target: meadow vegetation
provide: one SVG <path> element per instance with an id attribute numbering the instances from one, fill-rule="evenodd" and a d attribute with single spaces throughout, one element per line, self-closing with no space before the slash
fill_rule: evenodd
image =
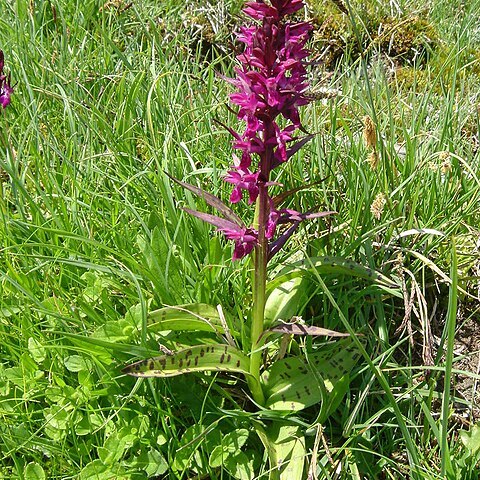
<path id="1" fill-rule="evenodd" d="M 162 307 L 200 302 L 224 308 L 240 336 L 247 336 L 244 308 L 252 298 L 248 261 L 231 262 L 232 248 L 212 227 L 187 214 L 178 207 L 208 210 L 207 204 L 171 181 L 164 172 L 227 199 L 231 193 L 222 179 L 232 160 L 231 138 L 222 124 L 238 129 L 236 114 L 226 107 L 232 88 L 217 75 L 233 76 L 234 48 L 232 32 L 241 21 L 241 1 L 210 1 L 3 0 L 0 5 L 0 45 L 15 88 L 11 104 L 0 114 L 0 479 L 186 479 L 269 478 L 269 463 L 251 422 L 274 422 L 282 418 L 258 413 L 243 379 L 225 373 L 192 373 L 169 379 L 138 379 L 122 375 L 124 364 L 159 354 L 159 342 L 170 347 L 190 344 L 193 333 L 156 333 L 149 329 L 149 313 Z M 287 202 L 288 209 L 336 211 L 335 215 L 303 224 L 269 266 L 272 277 L 293 262 L 314 257 L 340 259 L 310 276 L 308 289 L 288 292 L 306 324 L 344 332 L 346 320 L 351 330 L 362 334 L 368 355 L 352 367 L 340 405 L 320 422 L 318 404 L 282 419 L 302 431 L 306 441 L 305 478 L 314 479 L 478 479 L 480 455 L 480 301 L 480 55 L 479 1 L 340 2 L 311 0 L 305 13 L 315 20 L 309 75 L 313 102 L 301 112 L 303 126 L 316 136 L 283 167 L 281 180 L 286 190 L 312 183 Z M 344 259 L 389 278 L 388 288 L 381 288 L 367 275 L 349 276 Z M 307 350 L 324 339 L 297 340 Z"/>

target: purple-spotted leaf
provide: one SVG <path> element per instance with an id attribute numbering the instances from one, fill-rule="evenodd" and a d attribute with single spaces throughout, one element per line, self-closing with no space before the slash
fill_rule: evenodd
<path id="1" fill-rule="evenodd" d="M 140 361 L 129 365 L 122 369 L 122 372 L 129 375 L 139 377 L 160 377 L 164 378 L 192 372 L 209 371 L 218 371 L 237 372 L 246 375 L 250 375 L 249 371 L 250 363 L 249 358 L 239 350 L 234 347 L 223 344 L 211 344 L 209 345 L 198 345 L 178 351 L 171 355 L 164 355 Z"/>
<path id="2" fill-rule="evenodd" d="M 338 382 L 341 382 L 343 378 L 349 374 L 361 356 L 359 351 L 350 337 L 321 347 L 319 351 L 301 356 L 285 358 L 277 361 L 264 373 L 263 377 L 266 400 L 265 406 L 273 410 L 290 411 L 298 411 L 320 402 L 329 402 L 328 396 L 332 395 Z M 337 397 L 334 402 L 339 402 Z M 342 391 L 346 390 L 342 386 Z"/>
<path id="3" fill-rule="evenodd" d="M 165 172 L 168 177 L 173 181 L 203 199 L 204 199 L 207 204 L 211 206 L 223 215 L 226 219 L 235 224 L 243 226 L 243 222 L 239 216 L 229 207 L 222 202 L 219 198 L 207 192 L 200 188 L 177 179 Z"/>
<path id="4" fill-rule="evenodd" d="M 243 232 L 243 228 L 238 224 L 234 223 L 230 221 L 217 216 L 193 210 L 187 208 L 183 208 L 183 210 L 192 215 L 202 220 L 215 226 L 219 229 L 224 229 L 231 230 L 239 232 Z"/>
<path id="5" fill-rule="evenodd" d="M 307 336 L 319 336 L 342 337 L 347 337 L 351 334 L 338 332 L 320 327 L 307 325 L 296 323 L 283 323 L 274 326 L 266 331 L 269 332 Z"/>

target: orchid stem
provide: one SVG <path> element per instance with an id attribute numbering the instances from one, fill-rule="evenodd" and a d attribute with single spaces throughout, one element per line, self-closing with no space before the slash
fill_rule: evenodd
<path id="1" fill-rule="evenodd" d="M 262 335 L 264 328 L 265 303 L 266 299 L 266 279 L 267 253 L 268 241 L 265 236 L 265 229 L 267 213 L 267 188 L 264 184 L 259 186 L 259 194 L 257 198 L 254 227 L 258 229 L 258 243 L 255 249 L 254 260 L 253 295 L 253 306 L 251 330 L 251 341 L 250 372 L 252 379 L 250 383 L 251 392 L 255 401 L 262 405 L 266 402 L 261 386 L 260 379 L 260 371 L 262 356 L 261 347 L 263 343 Z"/>

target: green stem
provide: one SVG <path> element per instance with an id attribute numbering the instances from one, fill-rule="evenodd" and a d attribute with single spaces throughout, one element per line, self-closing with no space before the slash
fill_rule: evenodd
<path id="1" fill-rule="evenodd" d="M 260 371 L 262 356 L 261 348 L 263 341 L 261 337 L 264 329 L 264 317 L 266 294 L 266 272 L 268 249 L 268 242 L 265 236 L 265 230 L 267 211 L 267 187 L 260 184 L 256 208 L 254 225 L 258 232 L 258 244 L 255 249 L 254 256 L 253 299 L 253 307 L 251 329 L 251 342 L 250 371 L 252 378 L 249 384 L 251 392 L 255 401 L 260 404 L 264 404 L 265 400 L 260 381 Z"/>
<path id="2" fill-rule="evenodd" d="M 270 207 L 268 193 L 268 184 L 273 157 L 273 145 L 267 145 L 264 153 L 261 157 L 259 167 L 258 195 L 256 205 L 254 227 L 258 232 L 257 246 L 255 247 L 254 258 L 253 291 L 253 305 L 251 331 L 250 374 L 249 386 L 254 399 L 258 404 L 263 405 L 265 400 L 260 381 L 260 371 L 262 360 L 262 353 L 261 348 L 264 342 L 262 335 L 264 330 L 267 273 L 268 253 L 268 240 L 266 236 L 266 228 L 268 220 Z M 273 122 L 267 122 L 265 126 L 264 139 L 274 138 L 275 131 Z"/>

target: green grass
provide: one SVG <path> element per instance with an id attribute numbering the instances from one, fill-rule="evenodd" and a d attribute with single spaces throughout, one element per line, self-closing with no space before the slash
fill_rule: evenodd
<path id="1" fill-rule="evenodd" d="M 146 328 L 146 313 L 161 306 L 195 302 L 219 304 L 239 319 L 240 328 L 246 330 L 242 309 L 251 299 L 248 264 L 230 262 L 231 250 L 207 225 L 187 216 L 177 207 L 206 208 L 195 198 L 170 182 L 164 171 L 228 199 L 228 189 L 221 179 L 231 160 L 230 136 L 213 121 L 238 125 L 225 107 L 230 89 L 215 73 L 232 74 L 232 58 L 222 47 L 205 57 L 188 17 L 182 22 L 183 2 L 134 1 L 130 9 L 99 11 L 104 1 L 36 0 L 33 14 L 24 0 L 0 4 L 0 44 L 16 85 L 12 104 L 0 117 L 0 167 L 2 176 L 0 216 L 0 479 L 185 478 L 232 478 L 225 469 L 208 466 L 209 454 L 229 431 L 244 428 L 250 433 L 243 449 L 253 460 L 258 477 L 269 469 L 252 426 L 253 409 L 245 397 L 245 383 L 202 373 L 173 379 L 137 381 L 119 373 L 124 363 L 156 353 L 159 344 Z M 415 347 L 394 333 L 404 316 L 404 303 L 361 280 L 327 275 L 321 278 L 303 316 L 321 327 L 365 332 L 367 359 L 354 371 L 346 398 L 323 427 L 325 442 L 320 441 L 316 453 L 318 478 L 442 478 L 442 472 L 452 472 L 450 478 L 475 479 L 478 451 L 461 440 L 452 413 L 458 402 L 468 403 L 442 384 L 456 372 L 452 333 L 467 319 L 479 322 L 477 278 L 480 211 L 480 167 L 478 143 L 480 78 L 472 54 L 480 45 L 476 13 L 480 5 L 475 1 L 465 12 L 445 2 L 434 2 L 426 15 L 440 33 L 442 45 L 407 83 L 388 76 L 382 59 L 343 59 L 331 83 L 343 91 L 338 98 L 313 104 L 303 112 L 305 126 L 319 135 L 286 166 L 279 180 L 288 188 L 325 178 L 321 184 L 297 194 L 289 206 L 303 211 L 314 207 L 339 212 L 327 221 L 306 224 L 277 257 L 275 267 L 291 260 L 293 254 L 342 256 L 379 270 L 399 281 L 404 277 L 408 294 L 418 284 L 415 310 L 428 319 L 437 303 L 434 325 L 447 354 L 435 351 L 429 377 L 421 366 L 421 334 L 415 333 Z M 370 115 L 377 125 L 379 165 L 371 170 L 362 138 L 363 116 Z M 307 432 L 308 463 L 314 450 L 317 412 L 313 406 L 293 420 Z M 369 210 L 379 192 L 388 200 L 379 220 Z M 446 236 L 417 233 L 401 236 L 412 229 L 436 229 Z M 448 276 L 464 290 L 449 293 Z M 416 11 L 412 5 L 401 1 L 402 12 Z M 452 257 L 458 257 L 458 269 L 451 272 Z M 238 1 L 226 9 L 238 12 Z M 458 294 L 458 318 L 453 309 Z M 413 316 L 414 330 L 421 326 Z"/>

